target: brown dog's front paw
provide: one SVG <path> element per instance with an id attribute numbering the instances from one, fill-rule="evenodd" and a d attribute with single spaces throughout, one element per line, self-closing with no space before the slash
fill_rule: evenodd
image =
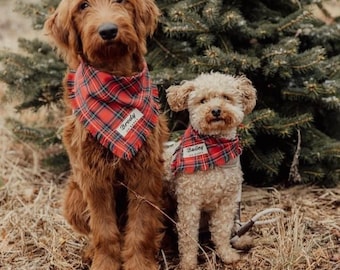
<path id="1" fill-rule="evenodd" d="M 131 258 L 127 261 L 124 264 L 124 265 L 123 269 L 126 270 L 157 270 L 159 269 L 158 265 L 155 260 L 153 260 L 151 261 L 144 258 L 142 257 L 144 256 L 136 256 L 132 258 Z"/>
<path id="2" fill-rule="evenodd" d="M 92 264 L 90 269 L 93 270 L 120 270 L 121 265 L 119 260 L 116 259 L 111 257 L 106 254 L 102 254 L 100 255 L 96 254 L 93 259 Z"/>

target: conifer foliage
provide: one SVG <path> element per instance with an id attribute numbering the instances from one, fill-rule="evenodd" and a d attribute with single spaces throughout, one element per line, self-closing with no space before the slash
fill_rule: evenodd
<path id="1" fill-rule="evenodd" d="M 194 77 L 203 72 L 217 71 L 236 75 L 245 74 L 253 83 L 258 92 L 258 101 L 254 112 L 249 115 L 239 130 L 244 146 L 242 157 L 242 163 L 247 182 L 258 185 L 303 182 L 333 185 L 339 181 L 340 175 L 340 48 L 340 27 L 339 18 L 334 18 L 331 24 L 327 25 L 313 16 L 310 10 L 311 5 L 318 6 L 322 11 L 324 1 L 307 1 L 233 0 L 229 1 L 217 0 L 156 0 L 163 14 L 157 31 L 149 43 L 149 51 L 147 58 L 153 77 L 163 95 L 164 108 L 167 109 L 163 90 L 169 86 Z M 1 52 L 0 58 L 5 67 L 0 74 L 0 79 L 8 83 L 10 89 L 9 94 L 20 93 L 24 100 L 18 109 L 36 109 L 56 103 L 61 105 L 61 81 L 66 66 L 58 59 L 48 45 L 38 40 L 20 40 L 20 44 L 27 53 L 25 56 L 9 52 Z M 21 5 L 21 9 L 35 17 L 34 24 L 36 28 L 41 27 L 49 9 L 57 5 L 58 1 L 43 0 L 40 5 Z M 183 128 L 187 123 L 187 116 L 168 111 L 170 127 L 172 131 Z"/>
<path id="2" fill-rule="evenodd" d="M 55 107 L 62 108 L 62 88 L 61 83 L 67 66 L 59 59 L 48 43 L 38 39 L 33 40 L 18 38 L 18 44 L 21 51 L 20 53 L 1 48 L 0 53 L 0 59 L 2 67 L 0 71 L 0 80 L 5 82 L 8 86 L 8 90 L 5 97 L 5 101 L 15 101 L 15 103 L 19 103 L 16 108 L 20 112 L 24 114 L 27 110 L 39 111 L 42 107 L 46 107 L 50 108 Z M 62 172 L 68 169 L 68 160 L 65 152 L 61 146 L 60 132 L 62 120 L 56 121 L 56 117 L 62 117 L 63 114 L 56 115 L 52 110 L 47 110 L 46 121 L 36 123 L 32 125 L 28 125 L 12 119 L 7 119 L 8 124 L 18 138 L 45 150 L 43 163 L 47 165 L 50 169 L 56 172 Z M 60 0 L 44 0 L 35 4 L 28 4 L 24 2 L 18 2 L 16 6 L 16 10 L 18 14 L 22 13 L 22 16 L 27 16 L 32 19 L 32 28 L 38 31 L 42 29 L 43 24 L 50 9 L 58 4 Z"/>
<path id="3" fill-rule="evenodd" d="M 167 80 L 174 83 L 191 78 L 202 72 L 218 71 L 237 75 L 244 74 L 252 80 L 258 92 L 258 101 L 256 109 L 239 129 L 245 148 L 242 157 L 243 168 L 246 173 L 246 180 L 255 184 L 301 182 L 312 182 L 316 181 L 325 185 L 337 182 L 340 177 L 339 157 L 340 152 L 339 133 L 339 118 L 340 104 L 339 100 L 340 90 L 340 38 L 339 23 L 335 21 L 329 26 L 314 18 L 307 6 L 308 2 L 293 1 L 243 0 L 226 1 L 218 0 L 192 0 L 172 1 L 157 1 L 163 12 L 161 26 L 151 43 L 148 58 L 153 68 L 154 77 L 161 81 Z M 182 120 L 184 115 L 169 114 L 177 120 Z M 322 8 L 322 2 L 316 3 Z"/>

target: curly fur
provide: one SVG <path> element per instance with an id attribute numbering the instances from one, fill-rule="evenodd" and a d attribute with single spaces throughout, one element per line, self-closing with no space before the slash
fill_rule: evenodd
<path id="1" fill-rule="evenodd" d="M 166 150 L 165 158 L 167 166 L 166 181 L 169 187 L 174 190 L 177 201 L 177 215 L 178 245 L 180 256 L 180 267 L 184 270 L 197 268 L 197 246 L 201 212 L 206 212 L 210 215 L 209 224 L 212 239 L 215 244 L 217 253 L 224 263 L 231 263 L 239 260 L 239 254 L 230 246 L 230 238 L 235 216 L 237 195 L 240 192 L 243 176 L 239 158 L 235 166 L 223 166 L 205 171 L 198 171 L 193 174 L 187 174 L 181 173 L 173 177 L 170 171 L 170 165 L 176 144 Z M 167 91 L 168 102 L 171 108 L 177 111 L 187 109 L 189 113 L 190 123 L 195 130 L 204 135 L 220 136 L 230 139 L 235 139 L 237 128 L 243 120 L 245 115 L 252 111 L 256 102 L 256 91 L 249 80 L 245 76 L 235 77 L 218 73 L 201 74 L 194 80 L 185 82 L 178 86 L 171 86 Z M 222 112 L 217 120 L 212 111 L 217 109 Z"/>
<path id="2" fill-rule="evenodd" d="M 92 137 L 71 111 L 65 78 L 64 82 L 65 94 L 65 102 L 68 109 L 64 124 L 63 141 L 69 156 L 72 169 L 66 189 L 64 203 L 64 216 L 77 232 L 87 235 L 91 241 L 88 253 L 92 260 L 91 270 L 137 270 L 157 270 L 158 266 L 155 257 L 159 249 L 163 228 L 161 212 L 150 204 L 162 207 L 162 176 L 164 172 L 164 163 L 162 155 L 163 143 L 167 138 L 168 133 L 165 118 L 161 116 L 151 135 L 133 159 L 129 161 L 117 158 Z M 129 76 L 141 72 L 146 51 L 146 38 L 154 32 L 159 15 L 159 11 L 153 0 L 118 0 L 114 1 L 104 0 L 62 0 L 57 8 L 45 22 L 45 31 L 51 41 L 70 68 L 75 70 L 82 60 L 102 71 L 109 72 L 117 76 Z M 105 22 L 117 25 L 118 32 L 114 38 L 107 40 L 100 35 L 98 30 Z M 122 219 L 126 215 L 127 220 Z"/>

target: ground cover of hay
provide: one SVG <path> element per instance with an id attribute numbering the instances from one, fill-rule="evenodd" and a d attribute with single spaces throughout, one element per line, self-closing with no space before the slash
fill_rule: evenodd
<path id="1" fill-rule="evenodd" d="M 81 256 L 83 249 L 86 244 L 86 239 L 74 233 L 66 223 L 61 214 L 61 201 L 64 182 L 66 175 L 54 175 L 40 167 L 39 160 L 43 151 L 33 146 L 16 139 L 6 125 L 5 120 L 9 116 L 20 119 L 27 123 L 37 121 L 43 121 L 44 111 L 35 114 L 27 112 L 23 115 L 16 114 L 13 108 L 13 104 L 1 104 L 0 109 L 0 269 L 31 270 L 50 269 L 57 270 L 80 269 L 88 269 L 87 263 L 82 262 Z M 310 186 L 296 186 L 288 189 L 270 188 L 257 188 L 245 186 L 243 194 L 242 209 L 242 220 L 245 221 L 262 209 L 269 207 L 280 207 L 287 212 L 282 219 L 270 225 L 257 226 L 250 231 L 255 240 L 255 247 L 248 252 L 242 254 L 242 260 L 235 265 L 224 267 L 218 260 L 212 250 L 205 247 L 209 261 L 201 264 L 201 269 L 254 269 L 258 270 L 267 269 L 282 270 L 297 269 L 312 270 L 310 269 L 331 270 L 340 269 L 340 187 L 328 189 Z M 16 49 L 14 31 L 19 29 L 29 35 L 28 23 L 18 20 L 13 24 L 12 19 L 16 15 L 10 12 L 14 2 L 2 1 L 1 5 L 2 15 L 7 14 L 12 18 L 0 17 L 0 26 L 1 30 L 0 39 L 1 44 L 7 47 Z M 163 269 L 177 269 L 178 259 L 167 253 L 159 256 Z M 6 85 L 0 84 L 0 99 L 3 94 Z"/>
<path id="2" fill-rule="evenodd" d="M 24 270 L 43 269 L 88 269 L 87 265 L 81 261 L 82 250 L 86 244 L 86 239 L 72 232 L 61 215 L 61 200 L 65 175 L 57 176 L 42 169 L 37 161 L 39 156 L 39 150 L 15 139 L 10 131 L 6 127 L 3 116 L 12 110 L 8 105 L 1 108 L 0 135 L 0 269 L 20 269 Z M 340 269 L 340 188 L 325 189 L 309 186 L 297 186 L 292 188 L 280 190 L 273 188 L 257 188 L 245 186 L 243 194 L 242 209 L 243 222 L 261 210 L 268 207 L 280 207 L 287 212 L 281 220 L 270 225 L 257 226 L 250 231 L 255 240 L 255 247 L 248 252 L 242 254 L 242 260 L 237 264 L 224 268 L 212 251 L 206 249 L 211 262 L 202 264 L 202 269 L 274 269 L 280 270 L 293 269 L 323 269 L 327 270 Z M 165 258 L 160 255 L 162 263 L 162 269 L 177 269 L 177 259 L 169 255 Z"/>

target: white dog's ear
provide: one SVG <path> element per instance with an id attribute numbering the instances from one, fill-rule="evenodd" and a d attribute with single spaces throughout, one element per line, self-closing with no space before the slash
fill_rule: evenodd
<path id="1" fill-rule="evenodd" d="M 243 76 L 240 76 L 236 78 L 238 81 L 238 88 L 241 92 L 242 97 L 242 101 L 245 115 L 249 114 L 254 108 L 256 104 L 257 95 L 256 94 L 256 90 L 253 86 L 252 83 L 247 77 Z"/>
<path id="2" fill-rule="evenodd" d="M 189 93 L 193 91 L 194 89 L 194 85 L 193 83 L 189 81 L 185 81 L 183 84 L 169 87 L 166 91 L 167 95 L 167 100 L 169 105 L 171 109 L 172 110 L 177 112 L 180 111 L 187 109 L 188 105 L 187 102 Z"/>

